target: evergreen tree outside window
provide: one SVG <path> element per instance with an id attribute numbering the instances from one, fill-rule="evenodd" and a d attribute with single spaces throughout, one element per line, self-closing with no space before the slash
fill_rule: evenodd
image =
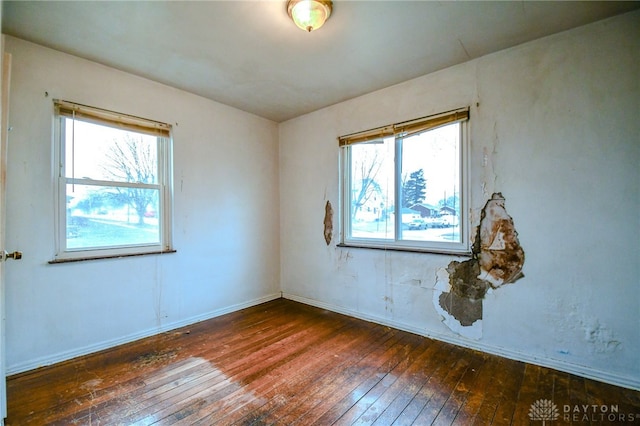
<path id="1" fill-rule="evenodd" d="M 410 174 L 408 180 L 404 175 L 402 184 L 403 206 L 408 208 L 421 203 L 425 200 L 426 192 L 426 181 L 424 177 L 424 171 L 422 168 L 411 173 Z"/>

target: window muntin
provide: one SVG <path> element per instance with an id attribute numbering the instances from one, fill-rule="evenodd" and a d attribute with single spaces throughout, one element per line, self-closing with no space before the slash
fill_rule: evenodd
<path id="1" fill-rule="evenodd" d="M 342 205 L 342 244 L 346 245 L 453 253 L 469 253 L 465 208 L 466 198 L 465 172 L 466 156 L 466 122 L 468 118 L 468 110 L 461 110 L 410 122 L 393 125 L 340 138 L 342 166 L 343 170 L 342 181 L 343 200 Z"/>
<path id="2" fill-rule="evenodd" d="M 103 257 L 171 251 L 171 149 L 170 126 L 164 124 L 62 101 L 56 101 L 56 155 L 59 162 L 57 224 L 58 222 L 56 260 Z"/>

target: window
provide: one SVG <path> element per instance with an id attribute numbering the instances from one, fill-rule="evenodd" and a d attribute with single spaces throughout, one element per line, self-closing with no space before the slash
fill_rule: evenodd
<path id="1" fill-rule="evenodd" d="M 171 251 L 171 125 L 63 101 L 55 100 L 56 162 L 59 166 L 57 192 L 57 244 L 56 257 L 53 262 Z"/>
<path id="2" fill-rule="evenodd" d="M 341 235 L 343 245 L 352 246 L 450 253 L 469 253 L 466 207 L 466 128 L 469 116 L 468 108 L 454 111 L 340 137 L 339 142 L 341 153 Z"/>

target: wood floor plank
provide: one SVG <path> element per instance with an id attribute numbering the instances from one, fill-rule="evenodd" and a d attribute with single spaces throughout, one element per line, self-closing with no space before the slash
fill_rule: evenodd
<path id="1" fill-rule="evenodd" d="M 379 407 L 376 411 L 383 411 L 373 424 L 380 425 L 389 425 L 394 423 L 402 414 L 409 405 L 416 397 L 422 388 L 424 383 L 429 379 L 437 366 L 441 365 L 442 359 L 438 357 L 446 356 L 450 355 L 448 350 L 442 350 L 444 346 L 435 344 L 428 347 L 427 351 L 419 358 L 413 364 L 385 393 L 376 403 Z"/>
<path id="2" fill-rule="evenodd" d="M 336 377 L 340 377 L 343 371 L 363 357 L 363 352 L 367 347 L 383 345 L 393 334 L 390 329 L 375 327 L 358 327 L 351 330 L 354 335 L 344 334 L 339 337 L 347 341 L 331 347 L 327 355 L 332 362 L 321 362 L 314 374 L 303 373 L 281 385 L 275 386 L 266 393 L 269 400 L 263 405 L 253 410 L 243 410 L 242 417 L 236 416 L 227 420 L 234 424 L 244 424 L 256 422 L 267 423 L 293 421 L 308 410 L 315 402 L 323 400 L 324 396 L 322 392 L 330 392 L 335 383 Z M 299 390 L 305 388 L 305 393 Z"/>
<path id="3" fill-rule="evenodd" d="M 207 338 L 206 328 L 203 332 L 201 323 L 186 330 L 163 334 L 128 345 L 124 345 L 88 357 L 60 364 L 59 376 L 67 379 L 72 376 L 76 387 L 70 387 L 67 381 L 55 381 L 40 373 L 46 369 L 37 370 L 25 377 L 30 382 L 36 396 L 48 397 L 54 395 L 58 398 L 57 403 L 43 401 L 24 395 L 24 400 L 11 398 L 9 404 L 14 403 L 10 408 L 41 405 L 47 407 L 48 417 L 38 418 L 43 413 L 34 413 L 33 417 L 36 422 L 46 424 L 50 416 L 59 417 L 65 413 L 64 406 L 77 410 L 79 403 L 89 402 L 92 409 L 101 402 L 100 393 L 108 394 L 105 399 L 107 406 L 111 402 L 108 396 L 114 391 L 109 386 L 117 387 L 122 392 L 127 385 L 126 381 L 129 377 L 139 388 L 141 375 L 146 375 L 153 369 L 172 359 L 171 355 L 181 348 L 182 342 L 175 340 L 188 334 L 193 340 L 203 334 Z M 229 327 L 236 329 L 233 325 L 234 316 L 230 314 L 229 318 L 215 319 L 211 321 L 224 326 L 223 330 Z M 110 367 L 114 367 L 117 374 L 109 376 Z M 59 392 L 57 386 L 63 389 L 65 393 Z M 10 383 L 7 392 L 11 393 Z M 63 393 L 65 400 L 59 398 Z M 123 365 L 127 368 L 117 368 Z M 101 371 L 97 375 L 94 371 Z M 161 349 L 166 347 L 171 349 Z M 94 386 L 99 383 L 99 387 Z"/>
<path id="4" fill-rule="evenodd" d="M 173 406 L 171 399 L 176 392 L 182 392 L 184 397 L 192 393 L 194 388 L 203 383 L 215 384 L 223 379 L 220 371 L 208 368 L 196 371 L 193 377 L 187 376 L 181 380 L 193 378 L 180 386 L 170 386 L 168 390 L 156 388 L 164 383 L 159 381 L 158 373 L 154 371 L 154 378 L 147 381 L 147 385 L 142 389 L 138 389 L 131 394 L 126 396 L 127 401 L 137 401 L 134 405 L 130 406 L 127 411 L 128 415 L 123 418 L 122 413 L 113 413 L 109 416 L 110 409 L 108 400 L 104 405 L 107 412 L 102 409 L 103 405 L 99 404 L 89 409 L 94 411 L 96 416 L 107 422 L 115 421 L 114 416 L 120 421 L 131 423 L 140 420 L 136 418 L 147 411 L 159 410 L 159 406 Z M 236 347 L 222 346 L 212 344 L 206 352 L 191 349 L 192 353 L 203 356 L 208 360 L 207 365 L 212 361 L 217 361 L 225 356 L 242 358 L 255 351 L 255 347 L 263 347 L 273 342 L 280 341 L 283 336 L 288 336 L 298 329 L 294 326 L 303 320 L 295 320 L 288 324 L 276 324 L 271 326 L 268 331 L 263 329 L 254 340 L 248 339 L 252 344 L 240 344 Z M 158 364 L 163 359 L 162 351 L 150 352 L 151 356 L 143 356 L 144 362 L 153 365 L 155 360 Z M 247 328 L 245 332 L 252 336 L 255 330 Z"/>
<path id="5" fill-rule="evenodd" d="M 555 388 L 556 376 L 556 371 L 541 367 L 539 370 L 538 381 L 536 387 L 536 400 L 543 399 L 550 400 L 558 406 L 566 401 L 558 401 Z"/>
<path id="6" fill-rule="evenodd" d="M 461 355 L 457 359 L 457 361 L 453 367 L 439 384 L 437 391 L 431 397 L 418 416 L 415 421 L 416 424 L 423 424 L 427 425 L 432 424 L 454 391 L 457 384 L 471 366 L 470 351 L 462 351 Z"/>
<path id="7" fill-rule="evenodd" d="M 458 356 L 463 352 L 460 348 L 442 343 L 444 344 L 436 357 L 435 362 L 437 363 L 436 368 L 426 381 L 418 392 L 396 420 L 393 424 L 402 425 L 409 425 L 413 424 L 424 408 L 431 400 L 442 388 L 441 384 L 454 367 L 458 361 Z"/>
<path id="8" fill-rule="evenodd" d="M 500 394 L 497 407 L 493 419 L 493 423 L 498 425 L 503 424 L 512 424 L 518 393 L 524 377 L 525 364 L 521 362 L 510 362 L 505 364 L 505 368 L 509 373 L 504 376 L 499 390 Z M 519 421 L 522 419 L 516 419 Z"/>
<path id="9" fill-rule="evenodd" d="M 297 422 L 303 424 L 311 424 L 349 390 L 368 377 L 367 373 L 375 362 L 375 354 L 388 348 L 392 348 L 401 338 L 397 330 L 386 329 L 384 334 L 378 339 L 370 339 L 368 343 L 362 346 L 358 354 L 349 356 L 346 363 L 341 363 L 336 370 L 330 371 L 323 375 L 321 379 L 315 381 L 306 395 L 297 395 L 292 399 L 290 404 L 281 404 L 268 415 L 265 419 L 267 423 L 272 422 L 282 424 L 292 424 Z"/>
<path id="10" fill-rule="evenodd" d="M 300 424 L 332 424 L 347 420 L 343 417 L 349 410 L 394 368 L 411 349 L 411 343 L 407 341 L 409 337 L 401 334 L 397 336 L 397 341 L 389 341 L 393 343 L 379 350 L 373 351 L 353 368 L 341 387 L 335 388 L 331 395 L 326 398 L 322 405 L 317 405 L 300 418 Z"/>
<path id="11" fill-rule="evenodd" d="M 571 375 L 569 376 L 570 398 L 570 406 L 576 406 L 590 405 L 593 403 L 587 402 L 588 398 L 586 392 L 584 381 L 585 380 L 581 377 Z M 582 415 L 580 420 L 583 425 L 601 424 L 602 423 L 597 417 L 599 410 L 594 411 L 590 408 L 581 413 Z M 596 414 L 596 417 L 592 416 Z"/>
<path id="12" fill-rule="evenodd" d="M 345 332 L 345 326 L 328 329 L 326 334 L 318 335 L 319 339 L 314 343 L 306 345 L 301 351 L 297 351 L 288 358 L 286 363 L 281 363 L 261 372 L 251 380 L 249 385 L 213 402 L 206 407 L 174 424 L 178 425 L 203 424 L 210 425 L 221 421 L 226 417 L 248 403 L 254 402 L 257 398 L 247 397 L 247 390 L 256 395 L 260 395 L 259 402 L 267 403 L 268 390 L 279 387 L 290 381 L 295 381 L 298 375 L 315 374 L 326 359 L 322 357 L 327 355 L 328 349 L 325 345 L 331 346 L 332 339 Z M 219 409 L 226 406 L 233 408 L 226 410 Z"/>
<path id="13" fill-rule="evenodd" d="M 528 424 L 532 421 L 529 416 L 530 405 L 540 398 L 537 393 L 537 388 L 540 376 L 541 367 L 529 364 L 526 363 L 523 374 L 523 379 L 518 389 L 517 397 L 515 399 L 515 407 L 512 419 L 512 423 Z"/>
<path id="14" fill-rule="evenodd" d="M 171 404 L 158 411 L 150 413 L 147 417 L 136 421 L 146 424 L 149 419 L 162 419 L 162 424 L 172 424 L 202 412 L 210 404 L 218 400 L 222 400 L 237 389 L 242 382 L 250 382 L 257 377 L 281 363 L 287 362 L 295 355 L 296 351 L 303 350 L 310 345 L 326 336 L 327 330 L 312 332 L 313 328 L 301 327 L 294 332 L 280 339 L 274 344 L 257 348 L 254 352 L 240 359 L 222 360 L 216 364 L 223 373 L 222 380 L 213 387 L 204 382 L 186 397 L 182 395 L 178 401 L 170 400 Z M 316 328 L 326 324 L 321 320 L 317 320 Z"/>
<path id="15" fill-rule="evenodd" d="M 397 396 L 388 405 L 379 417 L 375 420 L 374 425 L 383 426 L 395 424 L 407 407 L 420 391 L 423 385 L 437 369 L 441 364 L 444 357 L 448 356 L 447 352 L 442 349 L 447 345 L 434 341 L 427 349 L 423 356 L 412 365 L 409 376 L 401 381 L 402 385 Z"/>
<path id="16" fill-rule="evenodd" d="M 278 423 L 290 422 L 300 424 L 328 424 L 334 421 L 320 420 L 320 417 L 334 415 L 336 419 L 352 404 L 347 401 L 347 396 L 350 392 L 357 392 L 357 388 L 362 388 L 375 372 L 386 368 L 382 366 L 387 359 L 399 350 L 403 341 L 403 335 L 395 330 L 390 331 L 381 342 L 383 344 L 367 345 L 351 364 L 341 367 L 341 371 L 336 377 L 326 376 L 321 382 L 316 385 L 311 398 L 302 398 L 299 412 L 301 413 L 297 419 L 295 418 L 297 414 L 285 406 L 274 412 L 272 419 L 276 418 Z M 341 408 L 346 403 L 346 408 Z"/>
<path id="17" fill-rule="evenodd" d="M 467 400 L 470 390 L 475 386 L 475 382 L 478 377 L 478 372 L 484 364 L 485 358 L 480 354 L 475 352 L 471 352 L 470 364 L 456 385 L 453 391 L 436 417 L 433 422 L 434 425 L 450 425 L 454 423 Z"/>
<path id="18" fill-rule="evenodd" d="M 599 424 L 597 417 L 564 418 L 565 406 L 582 410 L 609 410 L 608 415 L 618 415 L 612 423 L 628 424 L 628 415 L 640 413 L 640 392 L 597 382 L 565 373 L 474 351 L 283 299 L 279 299 L 176 330 L 47 367 L 11 376 L 7 379 L 8 412 L 5 425 L 157 425 L 333 425 L 504 425 L 539 424 L 527 417 L 532 401 L 549 398 L 556 405 L 565 424 Z"/>
<path id="19" fill-rule="evenodd" d="M 475 381 L 469 388 L 467 398 L 455 418 L 452 424 L 459 425 L 470 425 L 474 424 L 474 419 L 477 415 L 488 392 L 488 390 L 492 388 L 494 376 L 497 370 L 498 362 L 498 357 L 486 354 L 481 354 L 482 363 L 477 368 L 477 377 Z"/>
<path id="20" fill-rule="evenodd" d="M 376 387 L 380 389 L 379 396 L 373 401 L 369 405 L 357 420 L 350 424 L 359 425 L 366 425 L 373 424 L 388 409 L 391 404 L 401 393 L 403 389 L 410 385 L 410 378 L 414 375 L 416 371 L 420 370 L 427 361 L 430 355 L 429 346 L 420 345 L 400 363 L 368 393 L 359 402 L 376 395 Z M 388 376 L 391 380 L 385 380 Z"/>
<path id="21" fill-rule="evenodd" d="M 504 392 L 506 382 L 509 376 L 518 370 L 519 366 L 500 358 L 494 361 L 496 364 L 490 386 L 484 390 L 478 390 L 485 393 L 481 404 L 471 424 L 480 426 L 493 424 L 497 409 Z"/>

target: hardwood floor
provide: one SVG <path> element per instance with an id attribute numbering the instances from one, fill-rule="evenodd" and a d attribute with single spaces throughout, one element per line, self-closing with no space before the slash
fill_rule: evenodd
<path id="1" fill-rule="evenodd" d="M 552 420 L 553 411 L 540 411 L 536 420 L 529 419 L 530 408 L 539 400 L 550 400 L 557 406 L 558 418 L 551 425 L 580 424 L 640 424 L 640 393 L 548 369 L 470 350 L 286 300 L 274 301 L 102 352 L 10 377 L 8 381 L 8 425 L 268 425 L 365 425 L 474 425 L 543 424 L 542 419 Z"/>

